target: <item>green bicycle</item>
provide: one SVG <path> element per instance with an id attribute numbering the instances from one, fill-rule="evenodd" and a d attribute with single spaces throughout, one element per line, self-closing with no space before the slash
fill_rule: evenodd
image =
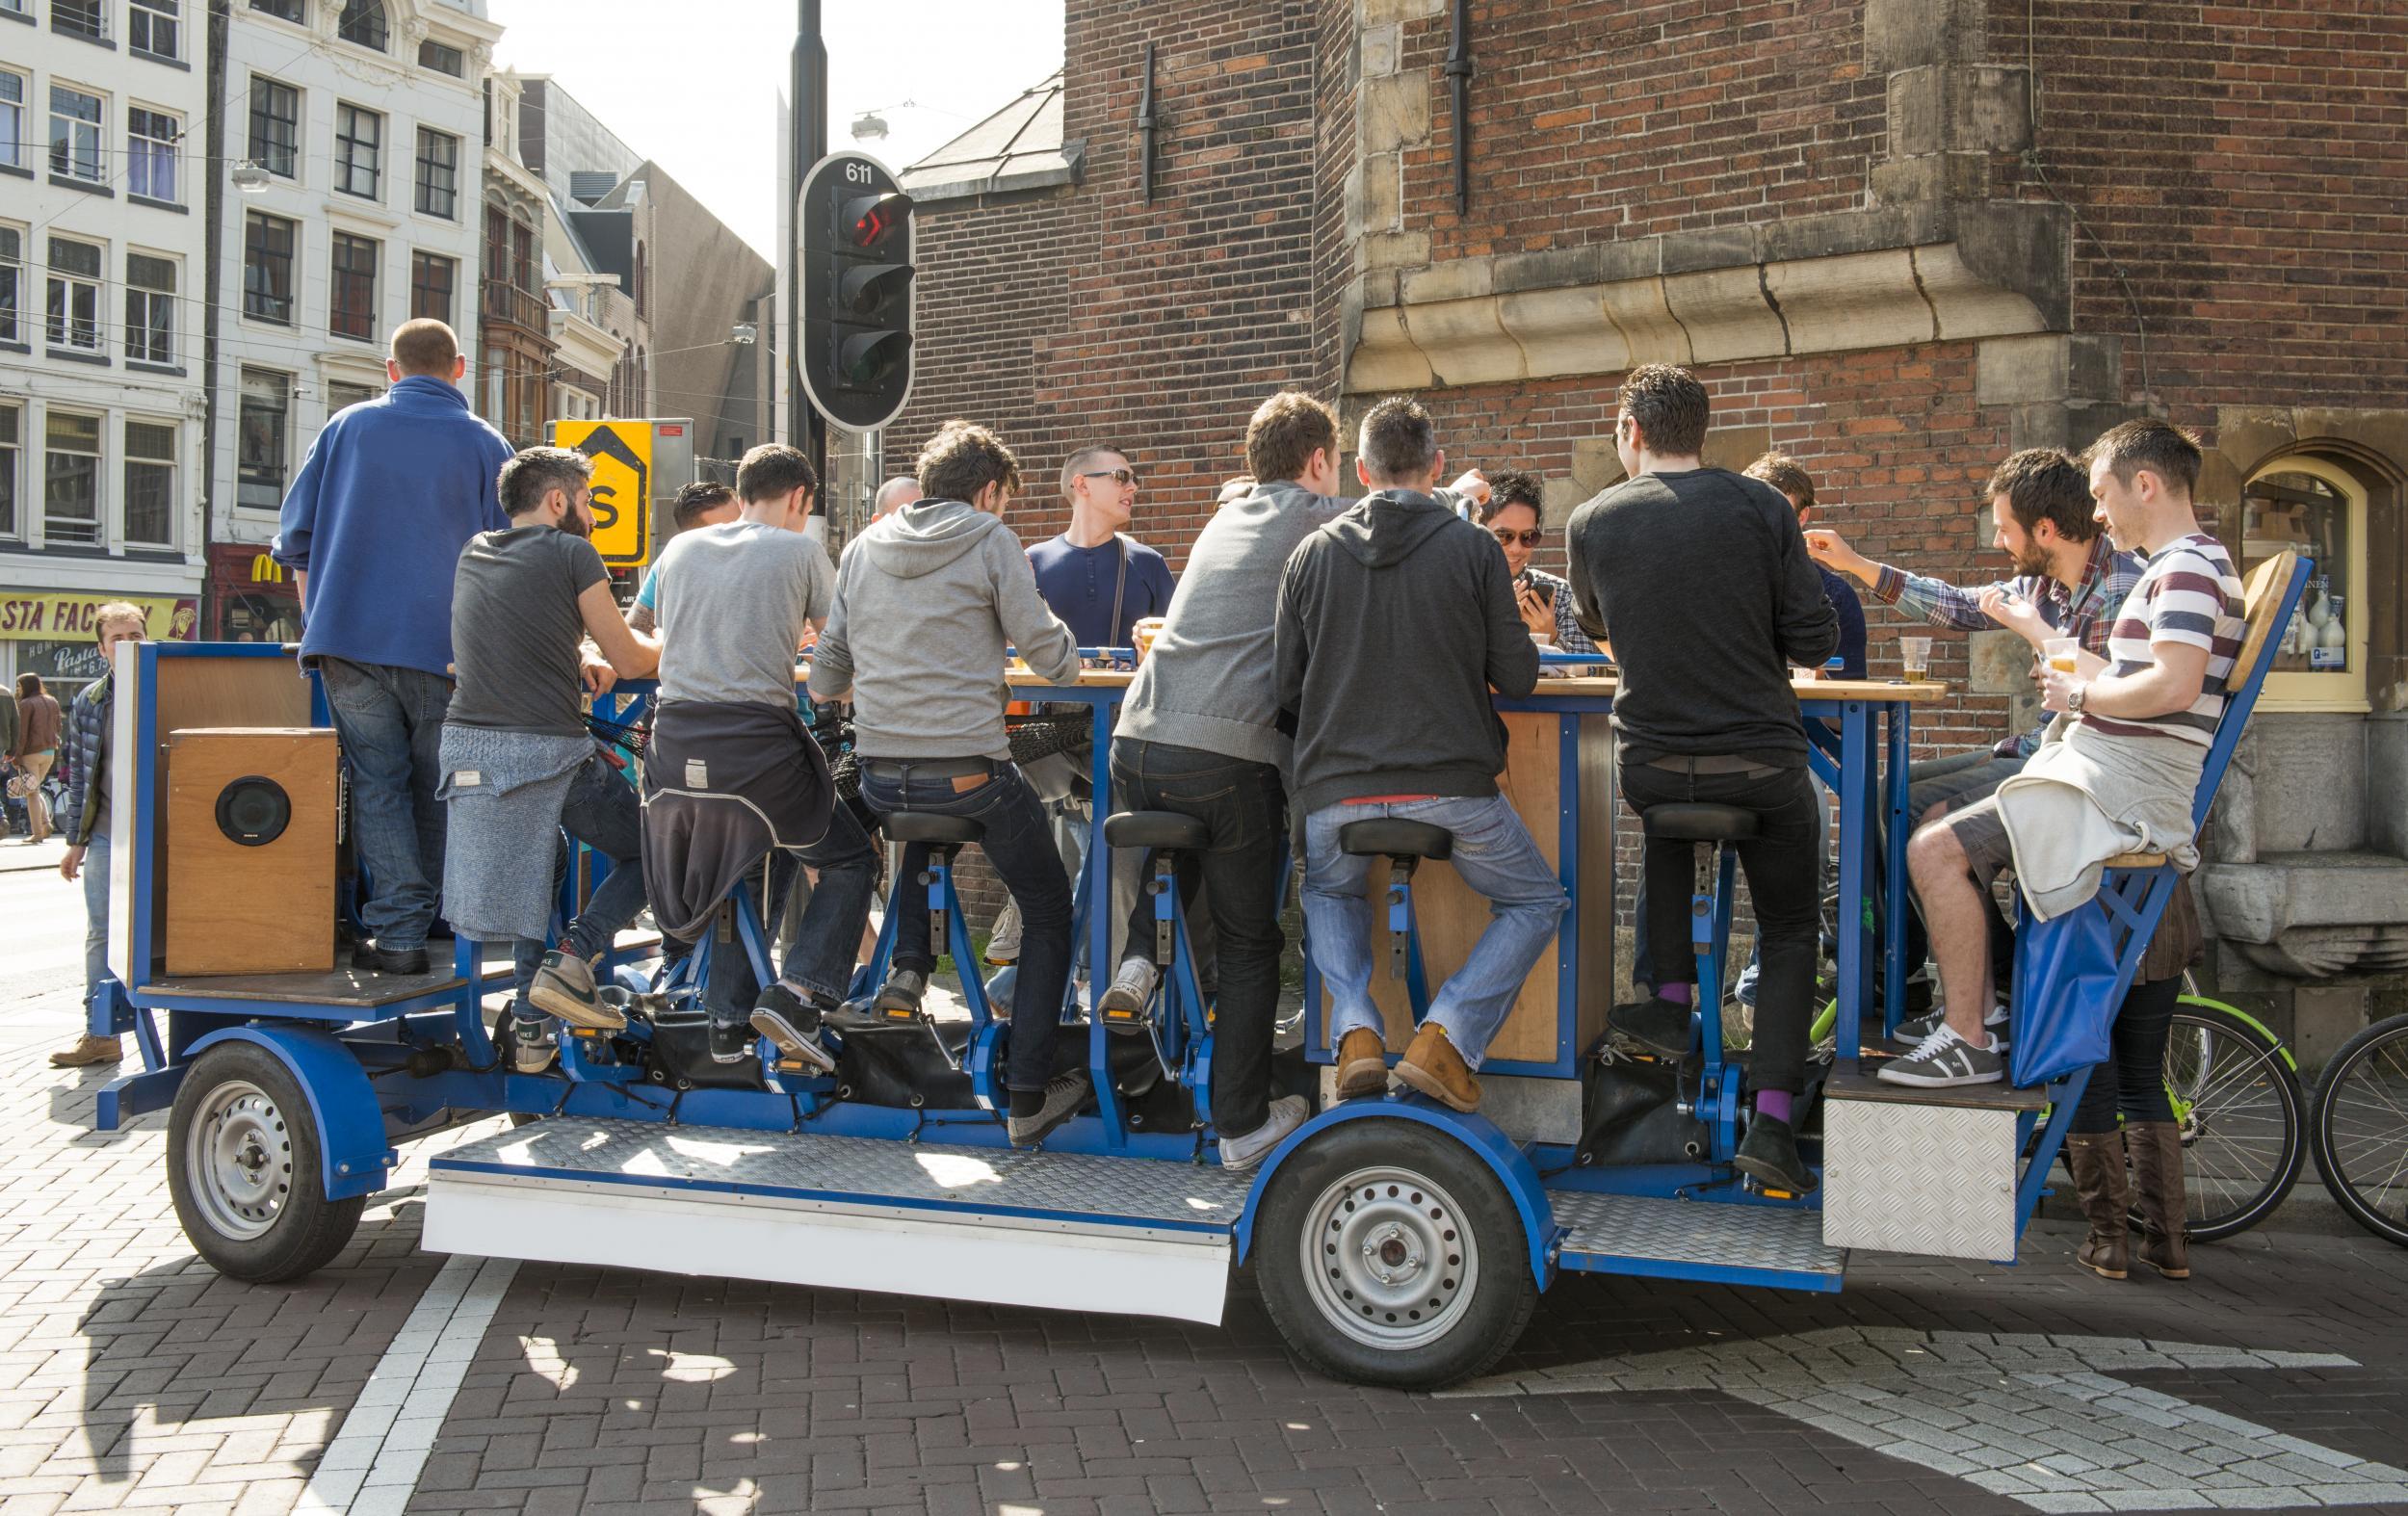
<path id="1" fill-rule="evenodd" d="M 2235 1006 L 2201 995 L 2187 973 L 2168 1033 L 2164 1079 L 2184 1143 L 2188 1237 L 2206 1242 L 2240 1234 L 2271 1215 L 2292 1189 L 2306 1160 L 2304 1099 L 2290 1050 L 2260 1021 Z M 1833 1000 L 1815 1021 L 1811 1040 L 1819 1044 L 1832 1035 L 1838 1009 Z M 2394 1238 L 2408 1242 L 2408 1228 Z M 2141 1227 L 2136 1211 L 2131 1224 Z"/>

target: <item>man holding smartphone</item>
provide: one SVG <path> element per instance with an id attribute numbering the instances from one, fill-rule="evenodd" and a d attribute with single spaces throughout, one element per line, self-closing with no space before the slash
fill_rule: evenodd
<path id="1" fill-rule="evenodd" d="M 1537 475 L 1506 469 L 1489 479 L 1490 492 L 1486 500 L 1473 505 L 1474 519 L 1496 537 L 1511 571 L 1517 610 L 1531 634 L 1565 653 L 1598 654 L 1602 650 L 1578 625 L 1566 580 L 1533 567 L 1531 561 L 1546 535 L 1543 519 L 1543 485 Z"/>

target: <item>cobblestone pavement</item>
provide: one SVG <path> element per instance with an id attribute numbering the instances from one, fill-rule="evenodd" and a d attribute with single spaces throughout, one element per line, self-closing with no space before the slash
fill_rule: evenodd
<path id="1" fill-rule="evenodd" d="M 336 1264 L 305 1282 L 271 1289 L 229 1284 L 194 1261 L 174 1223 L 162 1172 L 162 1118 L 113 1136 L 89 1131 L 100 1073 L 50 1071 L 40 1058 L 70 1025 L 73 989 L 53 963 L 0 1014 L 0 1516 L 58 1510 L 561 1512 L 806 1510 L 935 1513 L 1608 1511 L 1988 1513 L 2255 1505 L 2408 1511 L 2408 1254 L 2373 1241 L 2265 1231 L 2194 1252 L 2194 1281 L 2104 1283 L 2072 1268 L 2073 1223 L 2043 1221 L 2018 1268 L 1862 1258 L 1844 1295 L 1812 1297 L 1597 1277 L 1565 1278 L 1494 1376 L 1444 1397 L 1356 1389 L 1300 1371 L 1284 1353 L 1245 1275 L 1222 1328 L 543 1265 L 454 1265 L 417 1250 L 424 1143 Z"/>

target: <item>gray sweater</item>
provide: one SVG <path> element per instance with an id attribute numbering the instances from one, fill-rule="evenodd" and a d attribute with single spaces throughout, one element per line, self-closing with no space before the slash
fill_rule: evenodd
<path id="1" fill-rule="evenodd" d="M 1290 761 L 1293 738 L 1279 727 L 1273 649 L 1279 583 L 1288 559 L 1307 536 L 1349 508 L 1351 501 L 1318 495 L 1295 482 L 1274 482 L 1220 508 L 1196 539 L 1168 608 L 1165 623 L 1130 689 L 1115 735 L 1206 751 L 1285 768 Z"/>
<path id="2" fill-rule="evenodd" d="M 864 758 L 1010 757 L 1004 722 L 1006 644 L 1011 643 L 1038 675 L 1059 683 L 1075 678 L 1079 666 L 1075 641 L 1038 595 L 1032 567 L 1016 536 L 996 517 L 958 501 L 922 500 L 882 518 L 846 551 L 838 574 L 834 609 L 813 653 L 808 692 L 818 700 L 852 697 L 857 750 Z"/>

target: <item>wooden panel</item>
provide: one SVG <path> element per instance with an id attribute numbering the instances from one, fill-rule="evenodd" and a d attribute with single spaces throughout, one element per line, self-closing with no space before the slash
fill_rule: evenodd
<path id="1" fill-rule="evenodd" d="M 168 741 L 165 962 L 170 975 L 329 973 L 333 970 L 337 813 L 336 742 L 332 730 L 288 729 L 175 730 Z M 229 782 L 247 775 L 259 775 L 279 784 L 290 797 L 292 818 L 281 835 L 260 846 L 245 846 L 223 835 L 217 823 L 217 799 Z"/>
<path id="2" fill-rule="evenodd" d="M 1615 825 L 1614 744 L 1609 717 L 1579 717 L 1578 774 L 1581 824 L 1579 870 L 1573 906 L 1580 935 L 1580 972 L 1576 982 L 1574 1054 L 1585 1053 L 1605 1036 L 1607 1019 L 1620 976 L 1613 955 L 1615 945 Z"/>
<path id="3" fill-rule="evenodd" d="M 1559 717 L 1553 713 L 1502 713 L 1509 737 L 1507 767 L 1500 787 L 1524 822 L 1551 869 L 1559 868 Z M 1491 918 L 1487 901 L 1465 885 L 1449 863 L 1423 864 L 1415 874 L 1414 895 L 1427 985 L 1432 995 L 1465 960 Z M 1539 957 L 1484 1058 L 1550 1062 L 1557 1057 L 1559 945 L 1552 942 Z M 1389 976 L 1385 905 L 1388 866 L 1375 860 L 1368 880 L 1374 919 L 1374 997 L 1383 1014 L 1389 1047 L 1401 1052 L 1413 1033 L 1410 1005 L 1403 981 Z"/>
<path id="4" fill-rule="evenodd" d="M 156 662 L 156 747 L 153 756 L 153 793 L 163 803 L 168 792 L 167 759 L 170 735 L 179 730 L 218 728 L 305 728 L 311 725 L 310 684 L 293 658 L 160 656 Z M 154 952 L 163 948 L 170 863 L 165 804 L 140 823 L 149 832 L 153 860 L 149 907 Z M 118 835 L 131 836 L 135 828 L 121 828 Z"/>

